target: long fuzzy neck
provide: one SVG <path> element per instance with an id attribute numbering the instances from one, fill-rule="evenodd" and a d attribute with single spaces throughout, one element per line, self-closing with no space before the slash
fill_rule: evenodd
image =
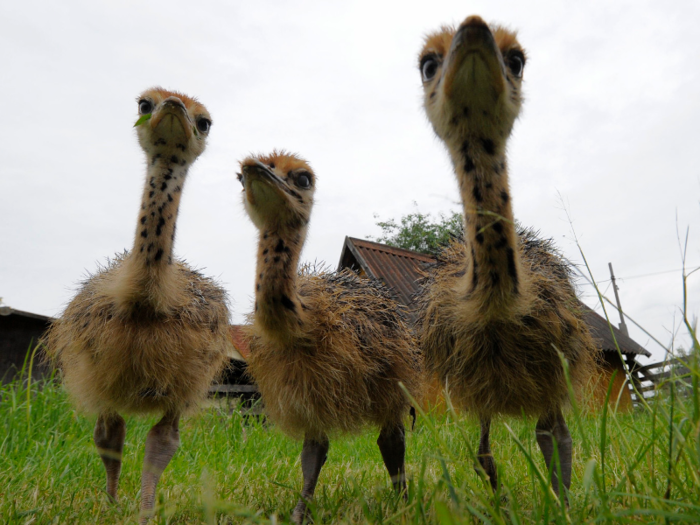
<path id="1" fill-rule="evenodd" d="M 172 285 L 176 275 L 173 263 L 173 249 L 177 216 L 183 187 L 189 166 L 176 156 L 164 158 L 156 154 L 149 163 L 133 247 L 125 262 L 119 283 L 121 296 L 125 304 L 150 304 L 155 310 L 166 311 L 179 301 L 178 288 Z"/>
<path id="2" fill-rule="evenodd" d="M 187 173 L 187 166 L 180 166 L 177 157 L 168 159 L 156 158 L 148 168 L 132 253 L 134 259 L 144 271 L 156 279 L 159 274 L 170 269 L 172 262 L 176 223 L 182 191 Z"/>
<path id="3" fill-rule="evenodd" d="M 495 142 L 491 139 L 479 137 L 467 137 L 460 141 L 459 145 L 451 151 L 464 208 L 465 226 L 465 240 L 471 259 L 470 271 L 465 273 L 463 285 L 470 299 L 480 302 L 482 310 L 497 315 L 513 304 L 521 292 L 523 270 L 520 263 L 508 181 L 507 164 L 505 152 L 505 142 Z"/>
<path id="4" fill-rule="evenodd" d="M 266 336 L 285 342 L 300 335 L 300 330 L 304 325 L 304 306 L 297 292 L 297 277 L 299 258 L 306 232 L 286 232 L 274 230 L 261 230 L 258 247 L 256 272 L 255 315 L 255 323 L 263 329 Z"/>

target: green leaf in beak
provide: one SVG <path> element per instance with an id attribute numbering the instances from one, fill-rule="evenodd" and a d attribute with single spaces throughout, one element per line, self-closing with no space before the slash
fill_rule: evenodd
<path id="1" fill-rule="evenodd" d="M 142 124 L 150 119 L 152 115 L 152 113 L 148 113 L 143 115 L 138 119 L 134 125 L 134 127 L 136 127 Z"/>

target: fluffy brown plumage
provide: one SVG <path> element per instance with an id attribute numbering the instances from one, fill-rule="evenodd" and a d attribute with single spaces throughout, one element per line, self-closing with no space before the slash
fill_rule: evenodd
<path id="1" fill-rule="evenodd" d="M 222 368 L 230 345 L 227 333 L 229 323 L 226 293 L 216 283 L 180 261 L 174 261 L 173 268 L 175 275 L 171 286 L 179 291 L 179 304 L 167 312 L 154 311 L 145 304 L 127 311 L 120 307 L 113 293 L 116 277 L 128 253 L 118 256 L 85 281 L 75 297 L 47 334 L 46 349 L 62 371 L 63 381 L 72 398 L 81 409 L 89 413 L 115 412 L 137 414 L 183 411 L 194 408 L 206 395 L 213 378 Z"/>
<path id="2" fill-rule="evenodd" d="M 595 370 L 595 347 L 581 313 L 570 278 L 570 268 L 560 257 L 551 242 L 539 239 L 532 230 L 522 229 L 518 233 L 518 245 L 522 264 L 529 268 L 531 297 L 501 319 L 484 319 L 477 304 L 465 301 L 454 292 L 467 272 L 469 257 L 464 239 L 456 239 L 442 250 L 435 265 L 427 271 L 422 287 L 418 326 L 427 369 L 436 374 L 448 388 L 452 401 L 482 418 L 500 414 L 519 415 L 523 413 L 537 416 L 550 413 L 568 405 L 569 395 L 559 351 L 570 365 L 569 377 L 576 392 L 582 392 Z"/>
<path id="3" fill-rule="evenodd" d="M 205 107 L 194 99 L 180 93 L 154 88 L 145 92 L 137 99 L 140 117 L 136 125 L 140 144 L 147 156 L 147 173 L 132 251 L 118 256 L 86 280 L 61 317 L 51 327 L 46 337 L 47 354 L 62 371 L 65 386 L 78 406 L 85 411 L 99 414 L 93 437 L 107 472 L 107 494 L 116 500 L 126 428 L 121 414 L 162 413 L 163 417 L 147 435 L 141 493 L 141 523 L 145 523 L 152 512 L 158 479 L 179 446 L 179 417 L 204 398 L 215 375 L 221 371 L 231 348 L 226 293 L 216 283 L 174 258 L 173 249 L 176 223 L 181 195 L 190 166 L 205 149 L 211 118 Z"/>
<path id="4" fill-rule="evenodd" d="M 413 335 L 406 322 L 404 312 L 381 283 L 360 278 L 348 270 L 338 273 L 298 272 L 298 263 L 312 209 L 316 178 L 308 163 L 294 155 L 276 152 L 268 156 L 250 157 L 242 161 L 240 179 L 244 186 L 244 202 L 248 213 L 259 230 L 255 309 L 246 332 L 251 351 L 247 369 L 259 387 L 268 416 L 291 436 L 304 438 L 302 465 L 304 480 L 302 496 L 291 518 L 302 523 L 306 514 L 306 500 L 311 499 L 328 450 L 328 435 L 357 431 L 369 424 L 380 427 L 379 447 L 395 488 L 402 491 L 405 487 L 404 457 L 405 447 L 403 419 L 411 406 L 399 383 L 416 399 L 421 395 L 421 365 Z"/>
<path id="5" fill-rule="evenodd" d="M 287 433 L 298 438 L 306 436 L 311 438 L 358 431 L 369 425 L 380 427 L 400 423 L 409 409 L 408 400 L 399 386 L 401 381 L 413 396 L 419 397 L 421 392 L 419 360 L 414 339 L 408 328 L 403 310 L 381 283 L 360 278 L 348 269 L 338 273 L 300 274 L 297 285 L 298 295 L 303 307 L 305 322 L 300 334 L 285 345 L 267 338 L 265 331 L 251 315 L 252 323 L 246 328 L 251 350 L 248 368 L 260 390 L 268 416 Z"/>

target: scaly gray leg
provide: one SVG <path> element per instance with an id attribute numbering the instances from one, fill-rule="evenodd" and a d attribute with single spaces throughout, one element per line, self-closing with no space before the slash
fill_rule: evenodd
<path id="1" fill-rule="evenodd" d="M 326 461 L 329 448 L 329 442 L 327 437 L 323 436 L 320 440 L 313 440 L 305 438 L 301 455 L 301 463 L 304 482 L 301 497 L 292 514 L 292 521 L 297 524 L 303 523 L 307 517 L 307 501 L 312 500 L 320 471 Z"/>
<path id="2" fill-rule="evenodd" d="M 385 426 L 381 430 L 377 441 L 383 460 L 391 478 L 393 487 L 397 493 L 403 492 L 406 498 L 405 456 L 405 433 L 403 423 L 400 421 L 398 425 Z"/>
<path id="3" fill-rule="evenodd" d="M 106 470 L 107 478 L 107 492 L 111 500 L 117 502 L 117 492 L 121 468 L 123 447 L 125 436 L 125 422 L 123 418 L 116 413 L 104 413 L 99 415 L 94 430 L 94 441 Z"/>
<path id="4" fill-rule="evenodd" d="M 179 446 L 179 414 L 166 414 L 149 432 L 146 439 L 144 463 L 142 475 L 141 492 L 141 504 L 140 525 L 147 523 L 153 512 L 156 487 L 160 477 Z"/>
<path id="5" fill-rule="evenodd" d="M 561 487 L 558 478 L 557 465 L 553 464 L 554 443 L 553 438 L 556 442 L 562 476 L 562 485 L 565 487 L 564 498 L 568 506 L 568 499 L 566 493 L 570 489 L 572 460 L 572 440 L 567 426 L 563 416 L 559 409 L 557 413 L 545 416 L 541 416 L 537 423 L 536 430 L 536 438 L 543 455 L 551 476 L 551 481 L 554 492 L 559 496 L 561 492 Z"/>
<path id="6" fill-rule="evenodd" d="M 481 433 L 478 454 L 478 460 L 481 466 L 489 478 L 490 484 L 494 492 L 496 492 L 498 485 L 496 465 L 491 452 L 489 439 L 491 418 L 483 418 L 480 420 L 481 426 Z"/>

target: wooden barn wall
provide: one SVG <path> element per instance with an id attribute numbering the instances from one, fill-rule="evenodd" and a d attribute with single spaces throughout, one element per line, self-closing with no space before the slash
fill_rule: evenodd
<path id="1" fill-rule="evenodd" d="M 14 314 L 6 316 L 0 316 L 0 379 L 4 383 L 12 381 L 17 373 L 23 366 L 27 353 L 39 340 L 49 325 L 48 321 Z M 37 352 L 35 359 L 32 373 L 33 379 L 39 379 L 47 375 L 50 370 L 42 362 L 41 352 Z"/>
<path id="2" fill-rule="evenodd" d="M 621 360 L 616 352 L 604 352 L 604 362 L 600 369 L 600 375 L 595 384 L 592 399 L 588 407 L 594 409 L 602 408 L 606 397 L 608 388 L 614 372 L 618 371 L 613 381 L 613 387 L 611 392 L 609 406 L 613 407 L 617 404 L 619 411 L 630 411 L 633 407 L 632 399 L 626 379 L 625 370 Z"/>

